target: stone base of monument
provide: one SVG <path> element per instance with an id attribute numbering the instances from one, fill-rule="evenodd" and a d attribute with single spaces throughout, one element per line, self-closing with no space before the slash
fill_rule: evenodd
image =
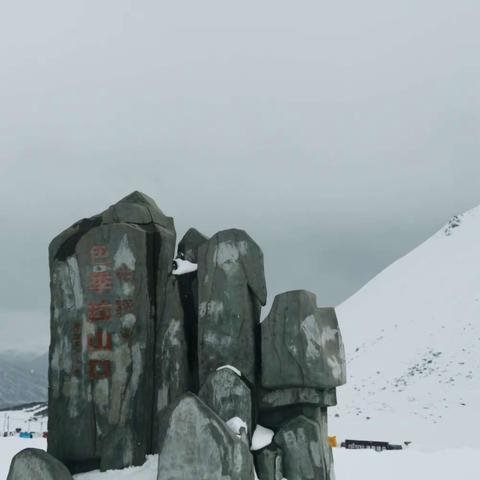
<path id="1" fill-rule="evenodd" d="M 136 191 L 97 216 L 78 222 L 54 239 L 50 247 L 51 289 L 52 295 L 49 382 L 49 452 L 23 451 L 14 458 L 8 479 L 72 479 L 62 462 L 73 472 L 99 466 L 102 471 L 143 464 L 147 454 L 158 453 L 158 480 L 254 480 L 256 474 L 260 480 L 333 480 L 333 460 L 327 437 L 327 408 L 336 404 L 336 388 L 346 382 L 344 349 L 334 309 L 317 307 L 314 293 L 298 290 L 276 295 L 269 315 L 260 323 L 260 312 L 267 299 L 262 250 L 246 232 L 236 229 L 224 230 L 209 238 L 191 228 L 179 243 L 177 255 L 190 268 L 172 270 L 176 234 L 173 220 L 162 213 L 152 199 Z"/>

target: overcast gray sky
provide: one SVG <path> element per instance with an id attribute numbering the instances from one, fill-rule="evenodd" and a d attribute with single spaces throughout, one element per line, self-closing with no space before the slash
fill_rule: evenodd
<path id="1" fill-rule="evenodd" d="M 18 1 L 0 4 L 0 349 L 36 346 L 47 349 L 49 306 L 47 248 L 52 237 L 76 220 L 99 212 L 136 188 L 152 196 L 164 212 L 174 217 L 179 237 L 192 225 L 209 235 L 227 227 L 245 228 L 264 250 L 270 298 L 287 289 L 306 288 L 317 294 L 319 304 L 335 305 L 347 298 L 386 266 L 432 234 L 454 214 L 480 204 L 480 4 L 477 0 L 327 1 L 303 2 L 263 1 L 168 2 L 150 1 Z"/>

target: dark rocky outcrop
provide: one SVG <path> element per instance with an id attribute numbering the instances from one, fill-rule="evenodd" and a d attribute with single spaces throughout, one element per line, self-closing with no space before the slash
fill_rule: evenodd
<path id="1" fill-rule="evenodd" d="M 210 374 L 201 388 L 198 395 L 202 401 L 220 416 L 225 422 L 235 417 L 242 419 L 247 424 L 249 436 L 253 433 L 253 410 L 252 393 L 250 388 L 245 381 L 234 372 L 228 368 L 223 368 Z"/>
<path id="2" fill-rule="evenodd" d="M 158 423 L 166 407 L 186 392 L 192 390 L 192 373 L 188 360 L 188 348 L 185 327 L 185 316 L 180 297 L 180 291 L 177 277 L 171 275 L 167 282 L 165 307 L 159 327 L 160 333 L 157 340 L 156 349 L 157 358 L 161 358 L 156 371 L 157 400 L 156 409 L 156 418 Z"/>
<path id="3" fill-rule="evenodd" d="M 315 294 L 302 290 L 298 290 L 281 294 L 276 296 L 270 313 L 261 324 L 262 348 L 262 386 L 269 389 L 299 387 L 306 387 L 320 389 L 330 389 L 344 384 L 346 380 L 345 357 L 343 344 L 334 308 L 317 308 Z"/>
<path id="4" fill-rule="evenodd" d="M 255 383 L 259 358 L 259 323 L 261 305 L 266 303 L 266 290 L 262 251 L 246 232 L 232 228 L 218 233 L 200 247 L 198 255 L 199 307 L 199 322 L 198 353 L 200 386 L 205 381 L 208 375 L 223 365 L 231 365 L 237 368 L 251 383 Z"/>
<path id="5" fill-rule="evenodd" d="M 154 401 L 155 338 L 160 334 L 160 324 L 165 302 L 166 283 L 174 251 L 175 233 L 172 219 L 164 215 L 150 198 L 135 191 L 99 215 L 80 221 L 55 238 L 50 244 L 51 301 L 51 341 L 49 359 L 49 428 L 48 451 L 75 472 L 99 467 L 103 470 L 141 464 L 152 448 L 152 426 L 154 418 Z M 157 366 L 163 361 L 157 357 Z"/>
<path id="6" fill-rule="evenodd" d="M 7 480 L 74 480 L 67 468 L 58 460 L 43 450 L 32 448 L 28 448 L 21 451 L 14 456 L 11 462 Z"/>
<path id="7" fill-rule="evenodd" d="M 158 480 L 254 480 L 254 470 L 252 458 L 245 438 L 240 438 L 231 432 L 220 417 L 193 394 L 189 393 L 185 395 L 172 404 L 161 420 L 160 426 L 159 449 Z"/>

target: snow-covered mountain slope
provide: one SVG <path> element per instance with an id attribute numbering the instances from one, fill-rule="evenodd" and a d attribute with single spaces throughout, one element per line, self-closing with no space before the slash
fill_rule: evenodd
<path id="1" fill-rule="evenodd" d="M 477 431 L 480 421 L 480 207 L 453 219 L 430 239 L 381 273 L 337 309 L 347 354 L 348 385 L 340 388 L 338 393 L 339 407 L 330 411 L 330 432 L 342 438 L 366 437 L 372 439 L 413 442 L 428 447 L 463 446 L 480 447 L 480 436 Z"/>
<path id="2" fill-rule="evenodd" d="M 48 384 L 48 354 L 39 355 L 41 356 L 16 352 L 0 352 L 0 408 L 5 408 L 14 405 L 35 402 L 42 402 L 47 400 Z"/>
<path id="3" fill-rule="evenodd" d="M 0 435 L 3 436 L 6 432 L 8 436 L 10 435 L 14 435 L 16 429 L 21 429 L 21 431 L 34 433 L 39 435 L 47 430 L 48 416 L 48 411 L 47 404 L 43 402 L 41 403 L 35 403 L 27 404 L 0 410 Z"/>

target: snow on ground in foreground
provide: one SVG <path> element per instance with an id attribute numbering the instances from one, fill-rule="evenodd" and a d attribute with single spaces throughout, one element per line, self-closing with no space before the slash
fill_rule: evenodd
<path id="1" fill-rule="evenodd" d="M 347 450 L 339 448 L 334 450 L 336 480 L 343 480 L 432 480 L 450 480 L 454 479 L 469 480 L 479 479 L 480 467 L 477 459 L 480 451 L 471 449 L 454 449 L 430 453 L 419 452 L 415 450 L 383 452 L 377 452 L 369 450 Z"/>
<path id="2" fill-rule="evenodd" d="M 411 449 L 402 451 L 388 452 L 360 451 L 334 448 L 336 480 L 403 480 L 407 479 L 412 480 L 450 480 L 454 479 L 469 480 L 478 480 L 480 472 L 480 465 L 478 461 L 480 451 L 472 449 L 452 449 L 429 453 L 422 452 Z M 149 456 L 144 466 L 102 473 L 98 471 L 75 475 L 75 480 L 156 480 L 157 456 Z M 17 437 L 11 438 L 0 438 L 0 480 L 5 480 L 11 459 L 16 453 L 24 448 L 41 448 L 46 449 L 46 440 L 42 438 L 30 439 L 21 439 Z"/>
<path id="3" fill-rule="evenodd" d="M 139 467 L 133 467 L 121 470 L 110 471 L 103 473 L 97 470 L 96 471 L 82 474 L 78 474 L 74 476 L 75 480 L 113 480 L 118 478 L 127 480 L 157 480 L 157 475 L 158 455 L 152 455 L 147 457 L 147 460 L 143 466 Z"/>

